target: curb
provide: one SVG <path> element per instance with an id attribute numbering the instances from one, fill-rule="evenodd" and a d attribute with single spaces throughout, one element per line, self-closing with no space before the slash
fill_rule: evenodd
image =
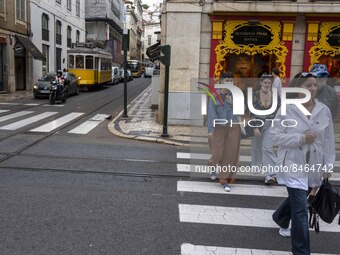
<path id="1" fill-rule="evenodd" d="M 123 113 L 123 111 L 119 112 L 116 117 L 108 124 L 108 128 L 110 132 L 119 137 L 130 139 L 139 140 L 139 141 L 154 142 L 166 144 L 170 145 L 181 146 L 190 146 L 190 144 L 182 143 L 164 139 L 162 138 L 148 137 L 135 135 L 131 135 L 125 134 L 121 132 L 115 127 L 116 125 L 116 121 L 120 118 Z"/>

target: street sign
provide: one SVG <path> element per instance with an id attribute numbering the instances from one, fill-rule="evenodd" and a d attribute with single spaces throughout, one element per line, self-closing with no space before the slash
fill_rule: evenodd
<path id="1" fill-rule="evenodd" d="M 15 52 L 15 53 L 19 54 L 23 52 L 24 49 L 22 45 L 20 44 L 16 44 L 14 48 Z"/>

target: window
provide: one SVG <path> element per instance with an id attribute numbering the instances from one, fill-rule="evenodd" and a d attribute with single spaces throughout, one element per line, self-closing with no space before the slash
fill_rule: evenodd
<path id="1" fill-rule="evenodd" d="M 84 69 L 84 56 L 80 55 L 76 55 L 76 68 L 79 69 Z"/>
<path id="2" fill-rule="evenodd" d="M 43 54 L 45 58 L 46 59 L 42 61 L 42 73 L 44 77 L 49 71 L 49 46 L 43 44 L 42 47 L 42 54 Z"/>
<path id="3" fill-rule="evenodd" d="M 152 45 L 151 44 L 151 35 L 148 35 L 148 46 Z"/>
<path id="4" fill-rule="evenodd" d="M 68 62 L 68 67 L 71 69 L 75 68 L 74 67 L 74 55 L 69 55 Z"/>
<path id="5" fill-rule="evenodd" d="M 69 25 L 67 28 L 67 47 L 71 47 L 72 41 L 71 37 L 72 31 L 72 29 Z"/>
<path id="6" fill-rule="evenodd" d="M 60 48 L 56 48 L 56 64 L 57 70 L 61 70 L 61 65 L 62 67 L 61 63 L 62 55 L 62 49 Z"/>
<path id="7" fill-rule="evenodd" d="M 80 16 L 80 0 L 76 0 L 76 14 L 79 18 Z"/>
<path id="8" fill-rule="evenodd" d="M 93 69 L 93 56 L 86 56 L 86 69 Z"/>
<path id="9" fill-rule="evenodd" d="M 56 21 L 56 43 L 60 45 L 61 45 L 62 40 L 61 29 L 61 23 L 60 21 Z"/>
<path id="10" fill-rule="evenodd" d="M 47 14 L 42 14 L 42 40 L 49 41 L 49 34 L 48 23 L 49 19 Z"/>
<path id="11" fill-rule="evenodd" d="M 27 1 L 23 0 L 16 0 L 16 19 L 17 19 L 21 21 L 25 21 L 25 2 Z"/>
<path id="12" fill-rule="evenodd" d="M 3 13 L 4 15 L 5 11 L 5 1 L 4 0 L 0 0 L 0 13 Z"/>
<path id="13" fill-rule="evenodd" d="M 76 42 L 79 42 L 80 40 L 80 32 L 78 29 L 76 32 Z"/>
<path id="14" fill-rule="evenodd" d="M 56 0 L 56 3 L 61 4 L 61 0 Z"/>
<path id="15" fill-rule="evenodd" d="M 72 3 L 71 0 L 67 0 L 67 8 L 70 12 L 71 10 Z"/>

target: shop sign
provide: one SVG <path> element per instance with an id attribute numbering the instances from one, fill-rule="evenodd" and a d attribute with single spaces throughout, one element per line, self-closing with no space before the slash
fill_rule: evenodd
<path id="1" fill-rule="evenodd" d="M 23 51 L 23 46 L 20 44 L 16 44 L 14 48 L 14 49 L 17 54 L 21 54 Z"/>
<path id="2" fill-rule="evenodd" d="M 340 27 L 339 27 L 335 29 L 328 34 L 328 38 L 327 41 L 330 46 L 335 47 L 339 47 L 340 45 Z"/>
<path id="3" fill-rule="evenodd" d="M 232 41 L 237 45 L 247 45 L 251 44 L 256 45 L 268 45 L 272 41 L 273 35 L 269 30 L 262 26 L 254 25 L 245 25 L 247 26 L 242 26 L 234 31 L 231 35 L 232 35 Z"/>

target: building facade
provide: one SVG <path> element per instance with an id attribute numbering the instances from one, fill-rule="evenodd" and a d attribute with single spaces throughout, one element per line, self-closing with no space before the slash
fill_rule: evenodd
<path id="1" fill-rule="evenodd" d="M 159 42 L 160 38 L 160 34 L 158 34 L 161 30 L 160 26 L 160 22 L 144 22 L 143 28 L 142 45 L 142 60 L 149 57 L 146 54 L 147 49 L 153 45 L 154 45 Z"/>
<path id="2" fill-rule="evenodd" d="M 39 48 L 45 57 L 44 61 L 34 61 L 34 80 L 35 80 L 49 72 L 55 72 L 59 70 L 67 69 L 67 50 L 71 48 L 72 43 L 79 42 L 84 42 L 85 38 L 85 10 L 84 1 L 76 0 L 30 0 L 31 13 L 35 14 L 31 16 L 32 32 L 33 34 L 32 39 L 33 43 Z"/>
<path id="3" fill-rule="evenodd" d="M 11 93 L 17 90 L 32 90 L 33 78 L 33 58 L 37 59 L 41 62 L 44 58 L 42 54 L 32 42 L 31 40 L 33 35 L 30 23 L 30 8 L 28 0 L 1 0 L 0 3 L 0 91 Z"/>
<path id="4" fill-rule="evenodd" d="M 122 62 L 122 35 L 124 24 L 124 0 L 87 0 L 86 3 L 86 29 L 87 33 L 86 40 L 89 41 L 97 41 L 102 42 L 104 49 L 110 51 L 112 54 L 112 61 L 114 66 L 120 66 Z"/>
<path id="5" fill-rule="evenodd" d="M 340 59 L 339 55 L 340 47 L 340 2 L 334 1 L 301 0 L 253 1 L 222 0 L 218 1 L 209 0 L 189 1 L 184 2 L 176 0 L 164 2 L 162 13 L 162 30 L 161 43 L 171 45 L 170 87 L 169 102 L 169 123 L 186 124 L 202 124 L 204 119 L 200 111 L 201 107 L 200 93 L 192 90 L 197 87 L 198 80 L 210 83 L 216 82 L 221 74 L 226 71 L 231 71 L 238 74 L 244 78 L 255 78 L 264 68 L 268 73 L 274 66 L 279 68 L 281 77 L 288 85 L 288 80 L 300 71 L 308 71 L 314 63 L 320 63 L 327 64 L 329 71 L 333 77 L 340 78 Z M 160 94 L 160 107 L 164 104 Z M 160 114 L 160 121 L 163 117 L 161 109 Z M 253 85 L 247 83 L 248 87 Z M 161 82 L 165 79 L 161 77 Z"/>
<path id="6" fill-rule="evenodd" d="M 128 56 L 127 54 L 128 59 L 142 60 L 142 15 L 143 11 L 142 9 L 141 0 L 136 0 L 132 1 L 125 1 L 126 27 L 130 31 L 129 38 L 129 47 Z"/>

